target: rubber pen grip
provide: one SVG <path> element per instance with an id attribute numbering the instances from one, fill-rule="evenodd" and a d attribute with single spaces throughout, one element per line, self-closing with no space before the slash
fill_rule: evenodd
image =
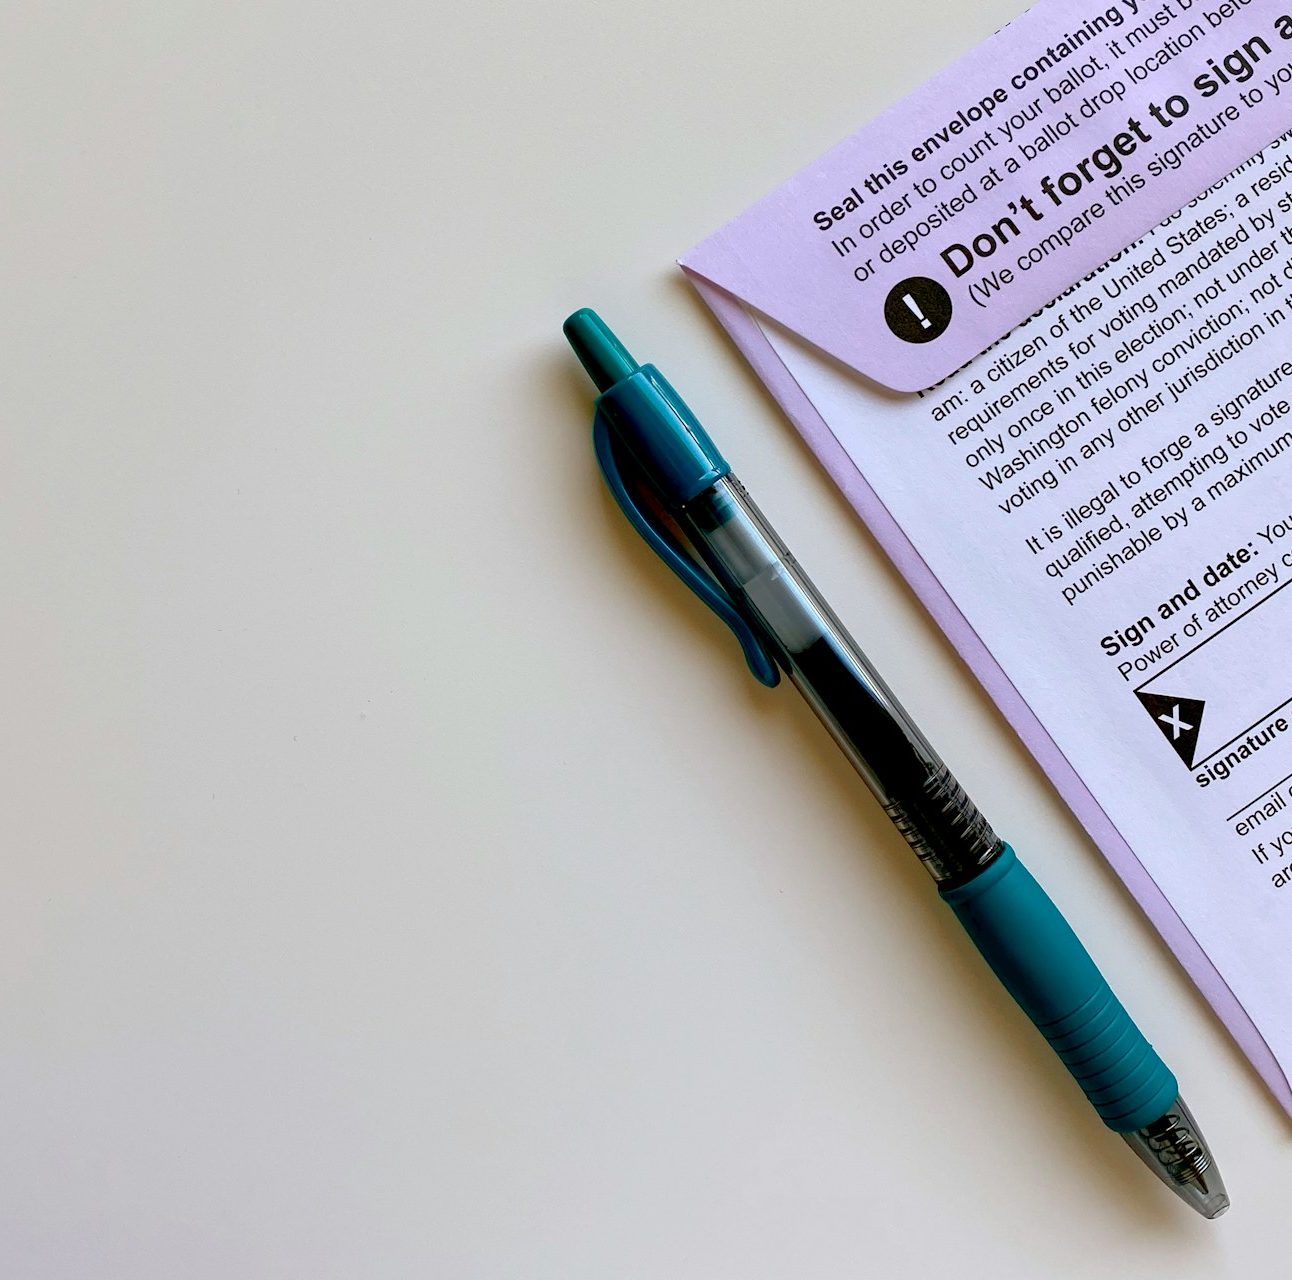
<path id="1" fill-rule="evenodd" d="M 1108 1127 L 1118 1132 L 1131 1132 L 1163 1117 L 1179 1094 L 1175 1078 L 1134 1023 L 1057 907 L 1018 859 L 1012 848 L 1006 844 L 1000 856 L 972 882 L 942 893 L 987 963 L 1060 1057 Z"/>

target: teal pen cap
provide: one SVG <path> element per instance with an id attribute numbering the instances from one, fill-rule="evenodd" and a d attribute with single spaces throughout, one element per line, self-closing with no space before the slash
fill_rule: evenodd
<path id="1" fill-rule="evenodd" d="M 653 365 L 639 365 L 595 311 L 585 308 L 569 316 L 562 329 L 581 362 L 600 392 L 596 409 L 607 417 L 616 441 L 628 450 L 653 488 L 669 507 L 679 507 L 697 496 L 730 472 L 730 467 L 682 397 Z"/>
<path id="2" fill-rule="evenodd" d="M 563 331 L 575 353 L 599 392 L 605 392 L 617 383 L 639 370 L 640 366 L 596 312 L 589 308 L 582 308 L 568 317 L 563 326 Z"/>
<path id="3" fill-rule="evenodd" d="M 607 486 L 625 517 L 668 567 L 733 631 L 753 676 L 769 688 L 779 684 L 780 673 L 763 638 L 736 598 L 692 557 L 668 523 L 640 495 L 647 488 L 674 514 L 730 474 L 730 467 L 684 400 L 653 365 L 640 365 L 594 311 L 584 307 L 567 318 L 562 330 L 599 391 L 593 425 L 594 450 Z"/>

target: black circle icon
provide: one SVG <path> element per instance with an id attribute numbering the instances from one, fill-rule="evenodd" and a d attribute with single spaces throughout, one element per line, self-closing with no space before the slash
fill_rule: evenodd
<path id="1" fill-rule="evenodd" d="M 952 303 L 949 294 L 941 284 L 928 277 L 917 276 L 907 278 L 894 285 L 886 297 L 884 305 L 884 318 L 889 329 L 898 338 L 909 343 L 922 344 L 936 339 L 948 328 L 952 315 Z"/>

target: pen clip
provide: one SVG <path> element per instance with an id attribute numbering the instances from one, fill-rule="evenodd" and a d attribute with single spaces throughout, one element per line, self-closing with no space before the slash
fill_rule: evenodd
<path id="1" fill-rule="evenodd" d="M 604 410 L 598 404 L 593 421 L 593 441 L 596 457 L 606 484 L 620 509 L 637 532 L 684 584 L 729 627 L 740 644 L 750 671 L 765 686 L 774 687 L 779 683 L 780 673 L 758 633 L 742 614 L 727 591 L 687 553 L 673 533 L 639 504 L 624 479 L 624 469 L 637 470 L 635 464 L 616 447 L 615 437 Z"/>

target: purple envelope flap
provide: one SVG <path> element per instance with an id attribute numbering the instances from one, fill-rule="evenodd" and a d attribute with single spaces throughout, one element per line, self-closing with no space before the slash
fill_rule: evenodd
<path id="1" fill-rule="evenodd" d="M 1188 202 L 1275 140 L 1270 181 L 1292 177 L 1292 151 L 1280 136 L 1292 127 L 1292 21 L 1279 0 L 1227 0 L 1219 6 L 1179 0 L 1151 12 L 1142 0 L 1120 0 L 1099 11 L 1068 0 L 1044 0 L 680 258 L 680 264 L 874 381 L 898 391 L 918 391 L 941 381 L 1098 268 L 1113 269 L 1119 252 L 1173 214 L 1179 224 L 1147 261 L 1165 278 L 1212 254 L 1242 252 L 1242 215 L 1223 225 L 1189 217 Z"/>

